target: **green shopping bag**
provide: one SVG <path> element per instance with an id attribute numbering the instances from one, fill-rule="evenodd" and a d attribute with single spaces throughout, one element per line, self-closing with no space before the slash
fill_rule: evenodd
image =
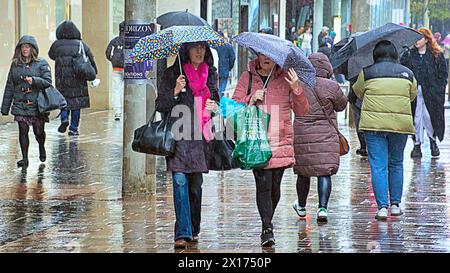
<path id="1" fill-rule="evenodd" d="M 258 168 L 263 168 L 267 166 L 272 156 L 272 152 L 268 140 L 268 134 L 267 130 L 270 119 L 270 115 L 257 107 L 258 106 L 249 106 L 249 107 L 234 114 L 234 130 L 237 136 L 234 150 L 232 156 L 233 158 L 241 169 L 246 170 Z"/>

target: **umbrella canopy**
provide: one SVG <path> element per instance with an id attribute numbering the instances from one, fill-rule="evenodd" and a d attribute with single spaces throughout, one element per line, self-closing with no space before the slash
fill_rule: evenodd
<path id="1" fill-rule="evenodd" d="M 183 43 L 200 42 L 206 42 L 210 47 L 223 45 L 224 41 L 223 37 L 209 27 L 203 26 L 174 26 L 140 39 L 136 44 L 130 55 L 133 61 L 138 62 L 142 62 L 148 60 L 157 60 L 167 58 L 178 53 L 180 48 Z"/>
<path id="2" fill-rule="evenodd" d="M 370 66 L 374 63 L 373 56 L 373 51 L 377 43 L 383 40 L 387 40 L 393 43 L 400 55 L 405 49 L 410 47 L 423 37 L 420 33 L 413 29 L 395 24 L 391 23 L 390 23 L 375 29 L 350 38 L 346 44 L 334 54 L 330 58 L 334 69 L 346 63 L 347 67 L 347 72 L 346 77 L 349 79 L 356 77 L 364 67 Z"/>
<path id="3" fill-rule="evenodd" d="M 206 21 L 202 18 L 190 13 L 186 10 L 187 11 L 179 11 L 169 12 L 164 14 L 157 17 L 157 23 L 161 25 L 162 29 L 165 29 L 174 26 L 210 26 L 207 21 Z"/>
<path id="4" fill-rule="evenodd" d="M 292 68 L 296 71 L 299 79 L 309 87 L 314 88 L 316 81 L 316 72 L 312 64 L 304 54 L 303 51 L 298 48 L 291 42 L 274 35 L 264 34 L 249 32 L 243 32 L 231 40 L 244 47 L 249 48 L 258 53 L 264 54 L 285 70 Z"/>

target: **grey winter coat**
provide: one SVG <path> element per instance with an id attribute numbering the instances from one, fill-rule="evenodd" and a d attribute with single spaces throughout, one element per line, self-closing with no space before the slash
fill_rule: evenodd
<path id="1" fill-rule="evenodd" d="M 1 110 L 2 115 L 8 115 L 12 104 L 12 115 L 19 116 L 40 116 L 40 113 L 38 112 L 37 99 L 40 91 L 42 91 L 51 86 L 52 82 L 50 67 L 47 61 L 39 57 L 38 59 L 28 64 L 24 64 L 19 62 L 16 65 L 13 61 L 10 68 L 7 81 L 5 88 Z M 23 36 L 17 44 L 16 49 L 20 47 L 24 44 L 29 44 L 39 52 L 39 49 L 35 38 L 31 36 Z M 31 85 L 22 80 L 27 77 L 32 77 L 33 80 Z"/>
<path id="2" fill-rule="evenodd" d="M 86 80 L 78 78 L 74 72 L 73 65 L 73 60 L 78 54 L 80 46 L 81 34 L 73 22 L 69 21 L 65 21 L 58 26 L 56 34 L 58 40 L 53 43 L 48 53 L 49 57 L 53 60 L 55 60 L 55 71 L 56 87 L 63 95 L 68 103 L 67 110 L 76 110 L 90 107 L 90 103 L 87 82 Z M 86 53 L 90 60 L 97 74 L 97 68 L 91 51 L 87 44 L 83 42 Z"/>

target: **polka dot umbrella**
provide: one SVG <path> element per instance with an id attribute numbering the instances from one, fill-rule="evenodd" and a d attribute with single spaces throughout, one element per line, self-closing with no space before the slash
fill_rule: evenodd
<path id="1" fill-rule="evenodd" d="M 209 27 L 207 26 L 173 26 L 140 39 L 136 44 L 134 48 L 131 52 L 130 56 L 134 62 L 141 62 L 149 60 L 157 60 L 167 58 L 178 54 L 182 44 L 194 42 L 206 42 L 210 47 L 219 46 L 224 43 L 223 37 Z"/>
<path id="2" fill-rule="evenodd" d="M 263 54 L 271 59 L 281 67 L 286 70 L 292 68 L 296 71 L 298 78 L 310 88 L 314 88 L 316 81 L 316 72 L 313 66 L 301 49 L 298 48 L 291 42 L 273 35 L 249 32 L 243 32 L 231 40 L 244 47 L 249 48 L 258 53 Z"/>

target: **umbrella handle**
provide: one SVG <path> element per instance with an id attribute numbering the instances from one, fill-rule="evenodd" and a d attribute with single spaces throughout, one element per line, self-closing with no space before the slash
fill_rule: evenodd
<path id="1" fill-rule="evenodd" d="M 275 67 L 276 67 L 276 63 L 272 68 L 264 84 L 263 89 L 265 89 L 266 90 L 269 80 L 273 72 Z M 266 97 L 267 98 L 266 94 L 264 97 L 264 103 L 265 105 L 267 101 Z"/>
<path id="2" fill-rule="evenodd" d="M 177 53 L 179 62 L 180 75 L 184 74 L 183 73 L 181 62 L 181 58 L 179 52 Z M 180 91 L 182 92 L 186 92 L 186 88 L 184 88 Z"/>

